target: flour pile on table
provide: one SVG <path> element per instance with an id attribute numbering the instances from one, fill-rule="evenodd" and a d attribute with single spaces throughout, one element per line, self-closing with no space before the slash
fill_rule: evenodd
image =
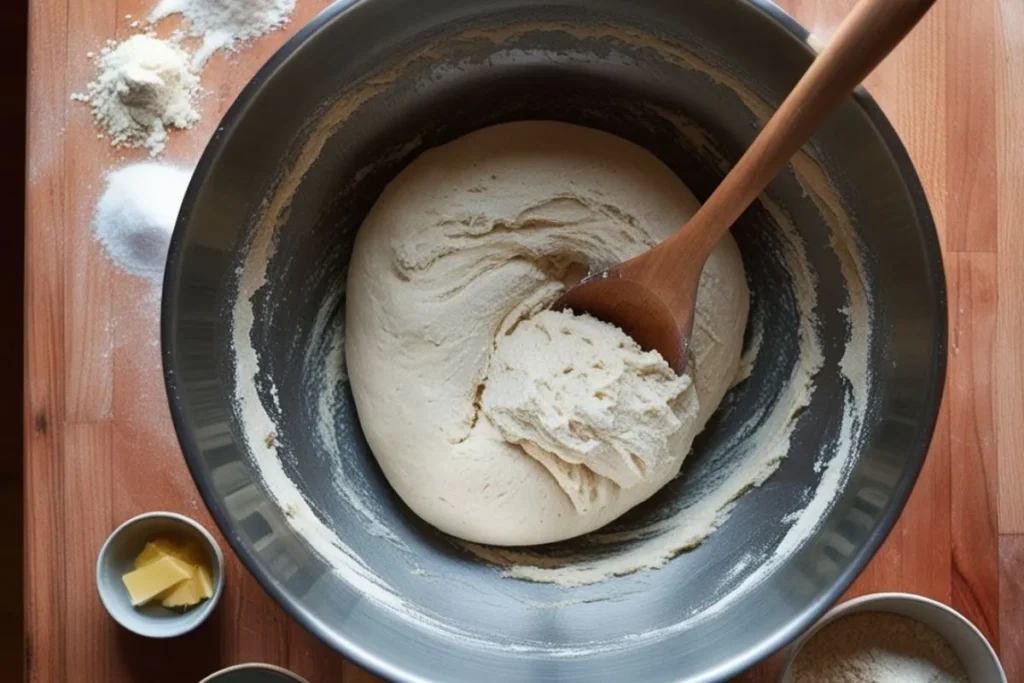
<path id="1" fill-rule="evenodd" d="M 153 157 L 165 151 L 169 128 L 190 129 L 201 119 L 195 105 L 201 90 L 199 73 L 210 56 L 219 49 L 235 49 L 240 44 L 287 25 L 297 0 L 161 0 L 148 18 L 151 24 L 176 13 L 185 18 L 187 32 L 203 40 L 193 57 L 181 44 L 184 32 L 176 30 L 169 40 L 161 40 L 150 32 L 134 35 L 119 44 L 111 39 L 97 55 L 89 54 L 98 69 L 98 77 L 87 86 L 86 92 L 73 94 L 71 99 L 91 104 L 96 123 L 115 147 L 147 147 Z M 140 22 L 135 21 L 129 25 L 134 29 Z"/>
<path id="2" fill-rule="evenodd" d="M 249 41 L 281 27 L 288 23 L 295 6 L 295 0 L 162 0 L 149 16 L 149 21 L 155 22 L 174 14 L 180 14 L 187 20 L 190 34 L 202 38 L 202 44 L 194 58 L 195 65 L 200 66 L 218 49 L 235 49 L 238 43 Z"/>
<path id="3" fill-rule="evenodd" d="M 105 191 L 98 204 L 93 222 L 94 234 L 112 261 L 123 270 L 158 283 L 162 280 L 170 238 L 186 190 L 193 170 L 157 163 L 141 163 L 123 167 L 109 174 Z"/>
<path id="4" fill-rule="evenodd" d="M 113 146 L 146 147 L 154 157 L 165 149 L 169 128 L 189 129 L 200 119 L 194 103 L 200 91 L 199 76 L 192 70 L 188 53 L 173 41 L 163 41 L 145 33 L 131 37 L 120 44 L 110 43 L 94 59 L 99 73 L 95 81 L 88 84 L 86 93 L 75 94 L 71 98 L 90 104 L 97 124 L 109 137 Z"/>

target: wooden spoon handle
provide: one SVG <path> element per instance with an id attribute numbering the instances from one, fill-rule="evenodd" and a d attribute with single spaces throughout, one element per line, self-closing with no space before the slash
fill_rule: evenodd
<path id="1" fill-rule="evenodd" d="M 845 98 L 892 50 L 934 4 L 935 0 L 861 0 L 842 23 L 836 33 L 739 161 L 700 209 L 670 241 L 686 245 L 688 258 L 703 260 L 735 221 Z"/>

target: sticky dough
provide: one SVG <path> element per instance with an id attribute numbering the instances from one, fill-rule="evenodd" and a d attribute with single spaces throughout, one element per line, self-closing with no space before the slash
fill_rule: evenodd
<path id="1" fill-rule="evenodd" d="M 717 245 L 702 274 L 688 375 L 677 377 L 656 353 L 642 351 L 618 329 L 588 317 L 545 310 L 562 290 L 588 270 L 599 270 L 641 252 L 668 236 L 698 208 L 697 200 L 668 168 L 643 148 L 606 133 L 556 122 L 517 122 L 480 130 L 421 155 L 389 184 L 365 220 L 356 239 L 347 283 L 346 362 L 362 429 L 390 484 L 417 514 L 443 531 L 468 540 L 499 545 L 528 545 L 562 540 L 597 529 L 645 500 L 676 475 L 693 441 L 718 405 L 736 373 L 749 303 L 741 256 L 731 236 Z"/>

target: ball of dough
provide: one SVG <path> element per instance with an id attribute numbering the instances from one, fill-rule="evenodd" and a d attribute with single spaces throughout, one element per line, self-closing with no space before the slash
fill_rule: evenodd
<path id="1" fill-rule="evenodd" d="M 695 392 L 685 392 L 692 385 L 689 375 L 678 376 L 658 352 L 645 351 L 621 329 L 587 315 L 576 315 L 569 311 L 543 310 L 497 338 L 482 396 L 483 415 L 496 427 L 507 442 L 519 445 L 554 477 L 580 514 L 587 514 L 592 507 L 604 507 L 619 488 L 629 489 L 658 474 L 675 456 L 668 443 L 685 421 L 695 421 L 698 410 Z"/>
<path id="2" fill-rule="evenodd" d="M 741 258 L 732 237 L 722 239 L 705 266 L 698 295 L 689 377 L 660 376 L 648 401 L 656 413 L 645 434 L 629 435 L 610 428 L 600 440 L 605 450 L 589 464 L 577 463 L 575 484 L 587 487 L 575 499 L 552 467 L 579 457 L 540 438 L 546 404 L 528 416 L 530 399 L 513 395 L 515 378 L 537 373 L 514 362 L 510 371 L 495 365 L 517 355 L 503 345 L 522 323 L 526 332 L 552 316 L 582 317 L 541 312 L 587 270 L 599 270 L 641 253 L 674 232 L 698 208 L 697 200 L 668 168 L 643 148 L 606 133 L 557 122 L 515 122 L 479 130 L 421 155 L 388 185 L 366 218 L 356 238 L 347 282 L 346 363 L 362 429 L 389 482 L 414 512 L 443 531 L 471 541 L 501 545 L 530 545 L 567 539 L 597 529 L 650 497 L 677 474 L 695 435 L 702 429 L 736 374 L 749 302 Z M 617 446 L 643 449 L 642 466 L 609 456 Z M 502 425 L 498 402 L 519 414 L 521 446 L 511 420 Z M 636 418 L 635 396 L 612 419 Z M 628 371 L 615 391 L 640 386 Z M 598 410 L 587 427 L 594 436 L 602 418 Z M 495 394 L 488 394 L 491 376 L 496 380 Z M 554 354 L 576 354 L 568 347 Z"/>

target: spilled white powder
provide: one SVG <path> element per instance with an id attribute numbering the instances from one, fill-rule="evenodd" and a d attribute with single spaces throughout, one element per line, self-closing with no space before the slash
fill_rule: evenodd
<path id="1" fill-rule="evenodd" d="M 785 683 L 967 683 L 969 679 L 958 657 L 948 643 L 932 629 L 909 617 L 885 612 L 863 612 L 844 617 L 826 626 L 812 637 L 800 651 L 785 679 Z"/>
<path id="2" fill-rule="evenodd" d="M 169 243 L 182 201 L 193 171 L 164 164 L 150 162 L 126 166 L 114 171 L 107 176 L 106 188 L 97 205 L 93 221 L 94 236 L 102 244 L 107 255 L 122 270 L 157 283 L 162 280 Z"/>
<path id="3" fill-rule="evenodd" d="M 174 14 L 180 14 L 188 21 L 190 34 L 202 38 L 202 45 L 195 55 L 195 64 L 200 67 L 216 51 L 222 49 L 234 50 L 239 43 L 255 39 L 287 24 L 295 5 L 295 0 L 162 0 L 149 16 L 149 21 L 155 22 Z"/>
<path id="4" fill-rule="evenodd" d="M 147 147 L 153 157 L 162 153 L 166 146 L 169 128 L 189 129 L 200 119 L 194 104 L 200 92 L 199 76 L 192 70 L 188 53 L 176 43 L 159 39 L 150 35 L 140 34 L 119 43 L 110 43 L 93 58 L 99 74 L 95 80 L 88 84 L 86 92 L 72 95 L 72 99 L 90 104 L 96 124 L 105 132 L 113 146 Z"/>

